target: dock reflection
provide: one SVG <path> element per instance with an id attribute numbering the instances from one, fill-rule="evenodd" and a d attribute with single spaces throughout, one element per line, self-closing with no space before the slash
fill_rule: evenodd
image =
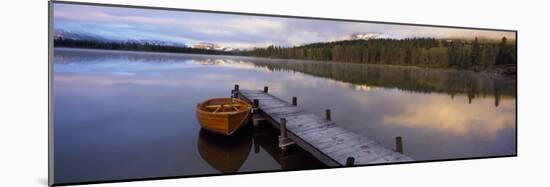
<path id="1" fill-rule="evenodd" d="M 234 134 L 230 136 L 225 136 L 213 133 L 201 128 L 199 132 L 199 139 L 197 147 L 202 158 L 211 166 L 222 173 L 231 173 L 238 172 L 247 159 L 247 158 L 264 151 L 278 163 L 282 170 L 311 169 L 326 168 L 326 166 L 301 148 L 297 146 L 291 146 L 284 152 L 279 149 L 278 144 L 278 131 L 268 124 L 263 124 L 258 127 L 253 127 L 250 123 L 245 126 Z M 254 153 L 250 154 L 253 145 Z"/>
<path id="2" fill-rule="evenodd" d="M 278 162 L 282 170 L 309 169 L 316 169 L 325 168 L 328 167 L 307 152 L 298 146 L 294 145 L 287 147 L 287 150 L 283 152 L 278 146 L 278 137 L 279 133 L 277 129 L 273 128 L 270 124 L 265 123 L 253 128 L 254 133 L 254 153 L 257 154 L 262 150 L 268 153 L 274 160 Z"/>

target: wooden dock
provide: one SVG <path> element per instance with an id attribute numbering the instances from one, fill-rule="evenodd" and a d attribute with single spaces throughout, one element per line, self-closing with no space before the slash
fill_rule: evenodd
<path id="1" fill-rule="evenodd" d="M 409 162 L 414 160 L 402 153 L 402 141 L 401 137 L 396 137 L 396 146 L 395 150 L 390 149 L 385 147 L 379 143 L 339 126 L 331 120 L 331 114 L 330 110 L 326 110 L 324 117 L 300 109 L 297 105 L 297 97 L 292 97 L 292 103 L 287 102 L 268 93 L 268 88 L 266 87 L 262 90 L 240 90 L 237 84 L 232 92 L 233 96 L 241 98 L 253 104 L 255 116 L 253 120 L 265 120 L 280 130 L 279 145 L 283 150 L 288 146 L 294 144 L 299 146 L 327 165 L 333 167 L 355 165 L 362 165 L 388 163 Z"/>

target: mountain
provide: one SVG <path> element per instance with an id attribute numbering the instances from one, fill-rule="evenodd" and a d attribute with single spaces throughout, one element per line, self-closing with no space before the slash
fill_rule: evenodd
<path id="1" fill-rule="evenodd" d="M 377 39 L 388 38 L 380 33 L 358 33 L 356 34 L 352 34 L 350 37 L 351 40 L 362 40 Z"/>
<path id="2" fill-rule="evenodd" d="M 53 37 L 54 35 L 54 39 L 65 39 L 80 40 L 99 41 L 107 42 L 112 41 L 103 37 L 91 34 L 83 33 L 77 33 L 68 31 L 61 29 L 55 29 L 54 32 Z"/>
<path id="3" fill-rule="evenodd" d="M 126 43 L 148 44 L 152 44 L 166 46 L 189 47 L 186 44 L 182 43 L 167 41 L 160 40 L 138 39 L 111 39 L 94 34 L 88 33 L 81 33 L 73 32 L 61 29 L 55 29 L 54 32 L 54 39 L 62 39 L 81 40 L 101 42 L 105 42 Z"/>
<path id="4" fill-rule="evenodd" d="M 235 51 L 236 49 L 230 47 L 226 47 L 218 44 L 205 42 L 199 42 L 190 46 L 190 47 L 198 49 L 216 50 L 221 51 Z"/>
<path id="5" fill-rule="evenodd" d="M 63 39 L 80 40 L 102 42 L 127 43 L 147 44 L 151 44 L 165 46 L 186 47 L 198 49 L 202 49 L 220 51 L 230 52 L 235 51 L 239 50 L 234 48 L 223 46 L 218 44 L 205 42 L 200 42 L 193 44 L 189 44 L 182 43 L 163 40 L 138 39 L 111 39 L 97 35 L 88 33 L 81 33 L 73 32 L 61 29 L 54 29 L 54 39 Z"/>
<path id="6" fill-rule="evenodd" d="M 391 38 L 380 33 L 374 32 L 366 32 L 364 33 L 354 33 L 342 35 L 330 41 L 335 42 L 341 41 L 358 40 L 365 40 L 378 39 L 382 39 Z M 322 42 L 315 42 L 318 43 L 324 43 Z"/>
<path id="7" fill-rule="evenodd" d="M 215 49 L 220 48 L 220 46 L 213 43 L 203 42 L 198 42 L 200 43 L 196 43 L 190 46 L 193 48 L 202 49 L 214 50 L 212 49 Z"/>
<path id="8" fill-rule="evenodd" d="M 151 40 L 143 39 L 137 40 L 133 39 L 135 40 L 129 40 L 123 41 L 129 43 L 133 43 L 146 44 L 144 43 L 151 44 L 165 46 L 170 46 L 185 47 L 189 47 L 189 46 L 183 43 L 172 42 L 168 41 L 156 40 Z"/>

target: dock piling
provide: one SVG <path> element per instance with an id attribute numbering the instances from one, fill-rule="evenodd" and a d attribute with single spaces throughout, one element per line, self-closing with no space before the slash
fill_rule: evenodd
<path id="1" fill-rule="evenodd" d="M 268 93 L 268 86 L 265 86 L 264 89 L 264 93 Z"/>
<path id="2" fill-rule="evenodd" d="M 346 164 L 346 166 L 353 166 L 355 161 L 354 157 L 347 157 Z"/>
<path id="3" fill-rule="evenodd" d="M 326 109 L 325 112 L 325 119 L 329 121 L 331 120 L 331 110 L 330 109 Z"/>
<path id="4" fill-rule="evenodd" d="M 259 126 L 261 122 L 266 120 L 266 119 L 256 112 L 256 113 L 253 114 L 252 117 L 253 126 L 255 127 Z"/>
<path id="5" fill-rule="evenodd" d="M 294 142 L 288 138 L 287 129 L 286 125 L 287 121 L 286 118 L 281 118 L 280 121 L 280 125 L 279 127 L 280 131 L 279 142 L 279 146 L 284 152 L 287 148 L 286 147 L 290 145 L 294 144 Z"/>
<path id="6" fill-rule="evenodd" d="M 395 138 L 395 142 L 396 148 L 395 148 L 396 150 L 394 151 L 401 153 L 403 153 L 403 151 L 402 138 L 403 137 L 399 136 Z"/>
<path id="7" fill-rule="evenodd" d="M 297 106 L 297 97 L 292 97 L 292 105 Z"/>
<path id="8" fill-rule="evenodd" d="M 286 118 L 281 118 L 280 131 L 280 132 L 282 138 L 287 138 L 286 122 Z"/>
<path id="9" fill-rule="evenodd" d="M 258 112 L 259 106 L 259 101 L 258 99 L 254 99 L 253 102 L 251 113 L 255 114 L 256 113 Z"/>

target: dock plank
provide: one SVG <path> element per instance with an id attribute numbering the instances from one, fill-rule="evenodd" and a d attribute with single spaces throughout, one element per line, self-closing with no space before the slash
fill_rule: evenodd
<path id="1" fill-rule="evenodd" d="M 338 125 L 334 121 L 329 121 L 320 115 L 304 111 L 284 100 L 260 90 L 239 90 L 239 96 L 250 102 L 255 99 L 259 99 L 259 109 L 264 116 L 271 119 L 272 124 L 279 129 L 281 117 L 286 119 L 287 131 L 291 134 L 290 138 L 307 151 L 328 165 L 338 164 L 335 166 L 345 166 L 348 157 L 354 157 L 356 165 L 403 162 L 409 162 L 414 160 L 405 155 L 385 147 L 379 143 L 368 138 L 360 135 Z"/>

